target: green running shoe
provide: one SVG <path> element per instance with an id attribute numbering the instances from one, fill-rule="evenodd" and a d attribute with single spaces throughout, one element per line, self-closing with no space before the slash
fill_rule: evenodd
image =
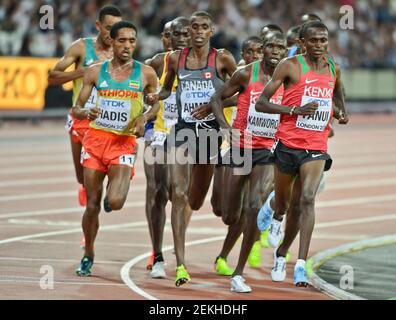
<path id="1" fill-rule="evenodd" d="M 175 283 L 176 287 L 178 287 L 186 283 L 191 281 L 191 279 L 184 265 L 181 265 L 176 268 L 176 279 Z"/>
<path id="2" fill-rule="evenodd" d="M 216 258 L 215 264 L 215 268 L 218 275 L 225 276 L 230 276 L 233 274 L 234 270 L 231 268 L 229 266 L 226 259 L 223 258 L 219 256 L 219 257 Z"/>
<path id="3" fill-rule="evenodd" d="M 85 256 L 84 256 L 81 261 L 78 269 L 76 269 L 76 274 L 79 276 L 84 277 L 89 276 L 91 275 L 91 271 L 93 264 L 93 260 L 91 257 Z"/>
<path id="4" fill-rule="evenodd" d="M 268 242 L 268 235 L 269 227 L 268 229 L 261 232 L 260 237 L 260 241 L 261 245 L 263 248 L 267 248 L 271 247 L 269 243 Z"/>
<path id="5" fill-rule="evenodd" d="M 286 258 L 285 256 L 286 262 L 289 262 L 291 258 L 291 255 L 289 249 L 286 254 Z"/>
<path id="6" fill-rule="evenodd" d="M 261 264 L 261 241 L 259 240 L 255 242 L 252 247 L 250 253 L 248 257 L 248 263 L 250 267 L 255 268 L 259 268 Z"/>

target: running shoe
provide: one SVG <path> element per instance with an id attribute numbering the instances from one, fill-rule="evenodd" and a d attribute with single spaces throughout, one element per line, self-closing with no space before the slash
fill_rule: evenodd
<path id="1" fill-rule="evenodd" d="M 273 219 L 270 226 L 268 234 L 268 242 L 272 248 L 278 248 L 280 244 L 283 239 L 282 225 L 282 221 L 279 221 L 275 219 Z"/>
<path id="2" fill-rule="evenodd" d="M 108 213 L 112 211 L 112 210 L 109 205 L 108 200 L 108 199 L 106 196 L 103 201 L 103 207 L 105 211 L 106 212 Z"/>
<path id="3" fill-rule="evenodd" d="M 85 207 L 87 203 L 86 192 L 86 191 L 83 185 L 80 185 L 78 194 L 78 198 L 80 206 Z"/>
<path id="4" fill-rule="evenodd" d="M 271 271 L 271 275 L 272 281 L 277 282 L 281 282 L 285 280 L 286 276 L 286 258 L 284 257 L 277 257 L 277 249 L 275 249 L 274 252 L 274 263 L 273 267 Z"/>
<path id="5" fill-rule="evenodd" d="M 253 245 L 249 255 L 248 258 L 248 263 L 250 267 L 255 268 L 259 268 L 261 264 L 261 245 L 260 241 L 256 241 Z"/>
<path id="6" fill-rule="evenodd" d="M 245 284 L 245 280 L 241 275 L 237 275 L 231 278 L 231 290 L 232 292 L 243 293 L 248 293 L 252 291 L 251 287 Z"/>
<path id="7" fill-rule="evenodd" d="M 266 201 L 259 211 L 258 213 L 257 220 L 257 224 L 258 228 L 261 232 L 266 230 L 270 226 L 271 222 L 273 219 L 274 210 L 270 207 L 270 202 L 273 197 L 276 194 L 273 190 L 268 197 Z"/>
<path id="8" fill-rule="evenodd" d="M 89 276 L 91 275 L 91 271 L 93 264 L 93 259 L 87 256 L 84 256 L 81 261 L 78 269 L 76 269 L 76 274 L 79 276 L 84 277 Z"/>
<path id="9" fill-rule="evenodd" d="M 149 275 L 153 278 L 159 279 L 166 278 L 165 266 L 165 262 L 163 261 L 158 261 L 153 265 L 152 270 Z"/>
<path id="10" fill-rule="evenodd" d="M 176 287 L 178 287 L 182 285 L 191 281 L 191 279 L 184 265 L 181 265 L 176 268 L 176 279 L 175 283 Z"/>
<path id="11" fill-rule="evenodd" d="M 265 229 L 267 230 L 261 232 L 260 237 L 260 241 L 261 245 L 263 248 L 267 248 L 271 247 L 268 242 L 268 235 L 269 229 Z"/>
<path id="12" fill-rule="evenodd" d="M 294 276 L 293 281 L 296 287 L 307 287 L 309 284 L 309 282 L 306 275 L 306 268 L 301 266 L 296 266 L 294 270 Z"/>
<path id="13" fill-rule="evenodd" d="M 152 268 L 154 263 L 154 259 L 155 255 L 154 254 L 154 250 L 153 250 L 148 262 L 146 266 L 147 271 L 148 270 L 152 270 Z"/>
<path id="14" fill-rule="evenodd" d="M 215 268 L 218 275 L 225 276 L 230 276 L 233 274 L 234 270 L 231 268 L 229 266 L 226 259 L 223 258 L 219 256 L 219 257 L 216 258 L 215 264 Z"/>

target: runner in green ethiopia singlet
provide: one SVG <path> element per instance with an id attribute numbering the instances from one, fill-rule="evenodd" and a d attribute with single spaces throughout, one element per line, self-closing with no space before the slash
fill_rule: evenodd
<path id="1" fill-rule="evenodd" d="M 101 67 L 98 80 L 96 85 L 98 93 L 97 107 L 101 109 L 101 114 L 96 120 L 91 122 L 90 126 L 96 129 L 114 133 L 120 135 L 134 135 L 134 120 L 138 117 L 143 114 L 143 92 L 141 74 L 141 64 L 134 59 L 132 68 L 129 78 L 123 81 L 117 81 L 112 79 L 108 71 L 109 61 L 104 62 Z"/>

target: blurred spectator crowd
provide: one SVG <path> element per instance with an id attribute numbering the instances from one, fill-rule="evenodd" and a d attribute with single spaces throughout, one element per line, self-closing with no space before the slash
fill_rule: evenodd
<path id="1" fill-rule="evenodd" d="M 98 10 L 104 5 L 110 3 L 119 6 L 126 20 L 131 20 L 138 26 L 140 42 L 134 58 L 141 59 L 151 57 L 154 53 L 162 51 L 162 45 L 159 38 L 164 23 L 178 16 L 190 16 L 195 10 L 205 10 L 213 14 L 216 34 L 212 40 L 212 45 L 217 48 L 226 48 L 232 52 L 236 58 L 240 58 L 240 47 L 243 40 L 252 35 L 259 35 L 261 28 L 267 23 L 277 23 L 286 31 L 291 27 L 299 24 L 301 15 L 305 13 L 316 13 L 330 29 L 330 50 L 336 61 L 344 68 L 396 68 L 396 0 L 340 0 L 336 1 L 316 0 L 144 0 L 72 0 L 68 1 L 54 0 L 0 0 L 0 55 L 54 57 L 61 57 L 70 44 L 77 38 L 96 35 L 95 23 Z M 39 7 L 47 4 L 54 8 L 54 29 L 42 30 L 39 23 Z M 339 22 L 341 17 L 340 10 L 341 5 L 351 5 L 354 10 L 354 30 L 340 30 Z"/>

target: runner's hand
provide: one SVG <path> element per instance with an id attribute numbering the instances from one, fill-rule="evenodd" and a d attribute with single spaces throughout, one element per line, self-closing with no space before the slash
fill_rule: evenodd
<path id="1" fill-rule="evenodd" d="M 158 103 L 159 99 L 159 95 L 156 93 L 148 93 L 146 96 L 146 103 L 149 105 L 153 105 L 157 103 Z"/>
<path id="2" fill-rule="evenodd" d="M 99 117 L 99 116 L 101 112 L 101 110 L 97 107 L 93 107 L 88 110 L 87 119 L 91 121 L 92 121 Z"/>
<path id="3" fill-rule="evenodd" d="M 341 124 L 347 124 L 349 122 L 349 118 L 348 114 L 341 113 L 343 112 L 341 111 L 339 112 L 339 116 L 338 123 Z"/>
<path id="4" fill-rule="evenodd" d="M 295 109 L 295 114 L 302 115 L 314 115 L 318 107 L 318 103 L 316 102 L 310 102 L 300 107 Z"/>
<path id="5" fill-rule="evenodd" d="M 145 119 L 145 115 L 140 115 L 135 121 L 134 126 L 134 130 L 133 132 L 135 136 L 139 138 L 144 136 L 145 128 L 145 123 L 146 123 Z"/>
<path id="6" fill-rule="evenodd" d="M 205 119 L 208 115 L 212 113 L 212 106 L 209 104 L 205 104 L 198 107 L 192 111 L 191 115 L 196 118 L 196 119 L 201 120 Z"/>

